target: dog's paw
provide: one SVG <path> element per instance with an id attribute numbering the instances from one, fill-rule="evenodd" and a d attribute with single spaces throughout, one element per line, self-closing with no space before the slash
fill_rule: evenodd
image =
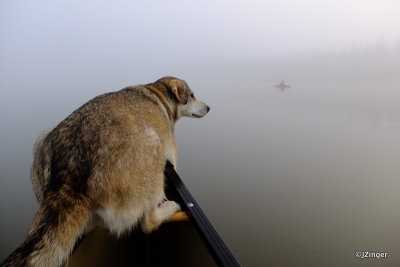
<path id="1" fill-rule="evenodd" d="M 160 208 L 167 210 L 173 210 L 175 212 L 182 210 L 181 209 L 180 205 L 174 201 L 170 201 L 168 200 L 164 202 L 160 205 Z"/>
<path id="2" fill-rule="evenodd" d="M 166 201 L 162 203 L 159 208 L 161 212 L 163 215 L 164 219 L 168 219 L 178 211 L 182 210 L 181 209 L 180 205 L 174 201 Z"/>

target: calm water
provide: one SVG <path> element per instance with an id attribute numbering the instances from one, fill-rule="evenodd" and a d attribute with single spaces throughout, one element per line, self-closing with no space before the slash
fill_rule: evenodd
<path id="1" fill-rule="evenodd" d="M 176 132 L 181 157 L 179 172 L 186 183 L 226 242 L 244 266 L 398 266 L 400 262 L 400 180 L 400 93 L 399 86 L 393 84 L 313 83 L 290 81 L 292 87 L 284 91 L 272 86 L 278 81 L 254 80 L 232 81 L 228 78 L 217 80 L 194 80 L 196 87 L 192 86 L 199 97 L 212 107 L 208 116 L 200 120 L 185 118 L 178 122 Z M 98 91 L 75 91 L 71 93 L 46 93 L 46 97 L 28 92 L 24 99 L 13 93 L 2 99 L 2 119 L 0 161 L 0 260 L 7 256 L 23 239 L 37 208 L 30 182 L 29 174 L 34 140 L 43 128 L 53 126 L 85 101 L 107 89 Z M 355 251 L 388 252 L 387 259 L 359 259 L 355 257 Z M 109 88 L 116 90 L 128 84 L 114 85 Z M 25 107 L 21 111 L 16 105 Z M 207 93 L 200 90 L 207 87 Z"/>

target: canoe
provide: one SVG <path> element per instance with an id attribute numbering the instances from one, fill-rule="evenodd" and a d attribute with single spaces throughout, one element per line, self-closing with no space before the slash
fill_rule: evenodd
<path id="1" fill-rule="evenodd" d="M 284 81 L 280 81 L 282 82 L 273 86 L 279 88 L 282 90 L 288 88 L 290 88 L 290 85 L 286 85 Z"/>
<path id="2" fill-rule="evenodd" d="M 176 172 L 172 164 L 168 161 L 165 168 L 166 188 L 167 197 L 176 201 L 181 205 L 183 211 L 175 214 L 169 222 L 163 224 L 159 229 L 148 235 L 137 229 L 128 235 L 117 238 L 109 233 L 107 229 L 96 228 L 81 240 L 65 267 L 89 267 L 94 266 L 99 267 L 118 266 L 171 266 L 175 267 L 184 266 L 196 267 L 229 266 L 235 267 L 240 265 L 235 257 L 228 248 L 210 222 Z"/>

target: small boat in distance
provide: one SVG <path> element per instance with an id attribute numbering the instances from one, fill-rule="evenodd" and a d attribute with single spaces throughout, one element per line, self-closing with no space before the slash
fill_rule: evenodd
<path id="1" fill-rule="evenodd" d="M 286 83 L 282 80 L 279 84 L 278 84 L 273 87 L 281 88 L 279 89 L 283 90 L 287 88 L 290 88 L 290 85 L 284 84 Z"/>

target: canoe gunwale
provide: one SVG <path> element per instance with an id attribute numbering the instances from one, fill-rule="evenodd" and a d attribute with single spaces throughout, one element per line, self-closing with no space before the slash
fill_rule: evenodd
<path id="1" fill-rule="evenodd" d="M 183 210 L 187 212 L 190 218 L 191 223 L 194 225 L 198 233 L 216 262 L 221 267 L 232 267 L 241 266 L 212 225 L 183 182 L 175 170 L 173 164 L 167 160 L 164 173 L 168 189 L 174 191 Z"/>

